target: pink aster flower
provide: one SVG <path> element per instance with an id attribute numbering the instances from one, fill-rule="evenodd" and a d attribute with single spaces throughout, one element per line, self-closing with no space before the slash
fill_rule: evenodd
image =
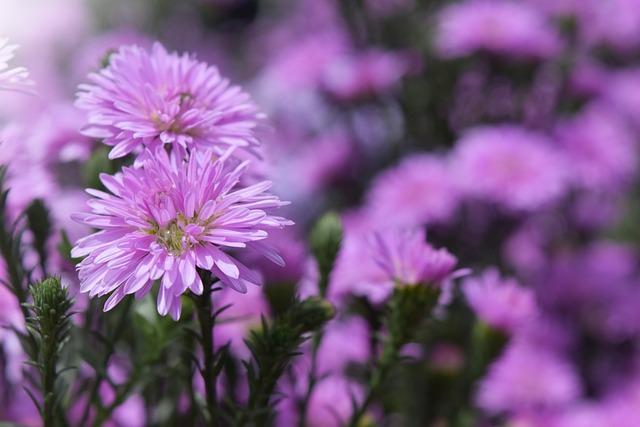
<path id="1" fill-rule="evenodd" d="M 464 280 L 462 287 L 464 294 L 468 302 L 479 317 L 488 324 L 493 327 L 511 334 L 518 328 L 537 315 L 537 307 L 534 294 L 531 289 L 524 288 L 513 279 L 501 278 L 497 269 L 488 269 L 479 277 L 471 277 Z"/>
<path id="2" fill-rule="evenodd" d="M 373 94 L 389 92 L 412 68 L 412 58 L 410 52 L 389 52 L 373 48 L 361 53 L 352 53 L 343 55 L 333 59 L 325 68 L 322 78 L 322 85 L 330 94 L 340 100 L 351 100 Z"/>
<path id="3" fill-rule="evenodd" d="M 260 242 L 268 236 L 268 231 L 292 224 L 289 220 L 270 215 L 270 211 L 287 203 L 265 193 L 272 183 L 265 181 L 243 188 L 237 186 L 249 162 L 244 162 L 234 168 L 225 165 L 231 151 L 214 162 L 200 160 L 201 156 L 191 156 L 185 164 L 161 150 L 154 156 L 149 155 L 142 168 L 126 168 L 115 176 L 101 175 L 102 182 L 113 194 L 91 189 L 86 191 L 97 198 L 88 202 L 93 212 L 73 215 L 75 220 L 102 230 L 93 235 L 80 239 L 72 251 L 72 257 L 87 257 L 78 265 L 81 292 L 88 292 L 90 296 L 100 296 L 113 292 L 105 305 L 105 311 L 112 309 L 126 294 L 134 294 L 138 299 L 147 294 L 155 281 L 159 280 L 158 310 L 161 315 L 169 314 L 177 320 L 181 312 L 180 295 L 188 289 L 197 294 L 202 294 L 203 285 L 196 268 L 212 271 L 224 284 L 242 293 L 246 292 L 248 284 L 260 285 L 261 279 L 258 275 L 224 252 L 222 248 L 240 248 L 251 246 L 278 264 L 283 261 L 275 251 Z"/>
<path id="4" fill-rule="evenodd" d="M 403 231 L 389 230 L 384 232 L 375 233 L 372 240 L 372 251 L 374 259 L 391 280 L 404 285 L 430 284 L 438 285 L 444 282 L 450 275 L 457 263 L 457 258 L 443 248 L 437 249 L 427 243 L 424 231 L 411 230 Z"/>
<path id="5" fill-rule="evenodd" d="M 0 38 L 0 90 L 9 90 L 33 93 L 33 82 L 28 79 L 28 73 L 27 69 L 23 67 L 9 68 L 8 63 L 14 56 L 14 51 L 19 47 L 16 45 L 8 45 L 8 38 Z"/>
<path id="6" fill-rule="evenodd" d="M 246 93 L 236 86 L 230 86 L 229 81 L 220 76 L 218 69 L 198 61 L 192 56 L 186 54 L 168 53 L 161 44 L 155 43 L 149 52 L 137 46 L 125 46 L 109 57 L 109 65 L 97 72 L 89 74 L 89 78 L 94 84 L 81 84 L 76 106 L 88 112 L 88 125 L 84 130 L 85 135 L 103 139 L 104 143 L 114 147 L 109 154 L 110 158 L 119 158 L 141 148 L 142 144 L 153 151 L 170 143 L 182 156 L 194 149 L 214 149 L 219 155 L 230 146 L 255 148 L 259 143 L 254 133 L 261 115 Z"/>
<path id="7" fill-rule="evenodd" d="M 372 304 L 379 304 L 387 300 L 396 285 L 411 286 L 425 284 L 443 288 L 443 303 L 448 297 L 449 285 L 453 279 L 467 273 L 466 269 L 453 271 L 458 259 L 444 248 L 436 249 L 426 241 L 424 230 L 413 229 L 409 230 L 390 229 L 378 232 L 355 232 L 347 228 L 341 249 L 331 276 L 328 292 L 329 299 L 339 304 L 350 295 L 365 296 Z"/>
<path id="8" fill-rule="evenodd" d="M 455 167 L 463 190 L 470 196 L 491 200 L 508 209 L 515 210 L 533 210 L 545 207 L 555 201 L 564 194 L 568 183 L 567 168 L 561 152 L 553 148 L 552 142 L 542 135 L 513 125 L 476 127 L 465 133 L 455 148 L 454 157 Z"/>
<path id="9" fill-rule="evenodd" d="M 588 2 L 585 6 L 584 2 L 579 3 L 582 13 L 578 13 L 583 28 L 582 37 L 589 46 L 604 46 L 609 47 L 620 53 L 635 53 L 640 45 L 638 41 L 640 36 L 640 3 L 636 0 L 610 0 L 605 2 L 599 1 Z"/>
<path id="10" fill-rule="evenodd" d="M 432 155 L 415 155 L 406 158 L 397 166 L 382 172 L 374 181 L 370 190 L 367 195 L 367 202 L 365 208 L 366 215 L 375 225 L 384 226 L 413 227 L 450 220 L 457 207 L 459 196 L 455 182 L 452 178 L 454 174 L 445 158 Z"/>
<path id="11" fill-rule="evenodd" d="M 575 401 L 581 395 L 581 386 L 579 378 L 571 364 L 554 351 L 539 345 L 523 340 L 518 340 L 509 345 L 505 351 L 490 367 L 488 373 L 479 385 L 476 401 L 479 407 L 491 413 L 529 411 L 539 411 L 544 409 L 561 407 Z"/>
<path id="12" fill-rule="evenodd" d="M 555 29 L 541 12 L 531 5 L 503 0 L 478 0 L 449 5 L 443 9 L 439 17 L 439 30 L 436 41 L 436 47 L 441 56 L 447 58 L 461 57 L 480 51 L 486 51 L 518 59 L 523 58 L 548 58 L 557 54 L 561 47 L 561 40 Z"/>
<path id="13" fill-rule="evenodd" d="M 577 185 L 594 190 L 608 191 L 617 189 L 633 180 L 638 165 L 637 156 L 638 152 L 636 137 L 626 122 L 607 105 L 598 103 L 594 103 L 586 108 L 578 115 L 561 123 L 557 129 L 558 139 L 565 150 L 569 159 L 572 173 Z"/>

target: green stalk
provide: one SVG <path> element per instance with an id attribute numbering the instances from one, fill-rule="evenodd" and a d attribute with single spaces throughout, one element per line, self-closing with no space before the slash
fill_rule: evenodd
<path id="1" fill-rule="evenodd" d="M 348 425 L 352 427 L 357 427 L 392 369 L 400 362 L 400 351 L 404 345 L 413 341 L 431 318 L 431 312 L 437 303 L 440 291 L 427 285 L 421 285 L 409 286 L 398 284 L 395 289 L 388 306 L 387 320 L 388 334 L 384 343 L 382 352 L 368 383 L 368 392 L 363 402 L 355 407 Z"/>
<path id="2" fill-rule="evenodd" d="M 200 342 L 202 346 L 204 359 L 204 364 L 200 371 L 204 381 L 206 406 L 209 413 L 209 425 L 212 427 L 217 427 L 219 423 L 216 383 L 217 378 L 216 361 L 216 356 L 214 350 L 214 341 L 213 332 L 214 322 L 212 301 L 213 285 L 213 278 L 210 271 L 198 270 L 204 286 L 203 294 L 195 297 L 198 321 L 200 326 Z"/>
<path id="3" fill-rule="evenodd" d="M 71 327 L 69 310 L 74 302 L 68 297 L 68 290 L 62 287 L 58 277 L 49 277 L 30 287 L 30 292 L 33 298 L 33 305 L 25 304 L 25 308 L 32 310 L 35 316 L 27 318 L 27 329 L 37 344 L 37 359 L 29 362 L 39 368 L 41 376 L 41 385 L 43 401 L 41 412 L 44 427 L 52 427 L 56 425 L 57 407 L 60 401 L 60 394 L 56 389 L 56 383 L 58 375 L 57 367 L 60 353 L 69 336 L 69 332 Z"/>

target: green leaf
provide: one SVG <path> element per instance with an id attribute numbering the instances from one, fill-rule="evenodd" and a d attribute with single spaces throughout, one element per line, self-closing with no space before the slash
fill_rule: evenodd
<path id="1" fill-rule="evenodd" d="M 44 273 L 45 270 L 46 262 L 46 242 L 51 234 L 52 228 L 49 211 L 42 200 L 38 199 L 32 202 L 26 210 L 26 214 L 29 228 L 32 232 L 34 237 L 33 246 L 40 258 L 40 265 Z"/>
<path id="2" fill-rule="evenodd" d="M 92 155 L 84 164 L 82 170 L 82 180 L 85 187 L 106 190 L 99 178 L 101 173 L 112 174 L 116 172 L 116 168 L 114 162 L 108 158 L 109 148 L 101 146 L 94 150 Z"/>

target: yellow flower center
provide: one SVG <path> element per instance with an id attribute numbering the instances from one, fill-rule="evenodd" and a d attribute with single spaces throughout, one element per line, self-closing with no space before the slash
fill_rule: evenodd
<path id="1" fill-rule="evenodd" d="M 176 221 L 172 221 L 166 228 L 159 228 L 156 233 L 158 243 L 162 244 L 167 250 L 169 252 L 175 255 L 179 255 L 183 252 L 184 248 L 183 242 L 184 232 L 178 225 Z"/>

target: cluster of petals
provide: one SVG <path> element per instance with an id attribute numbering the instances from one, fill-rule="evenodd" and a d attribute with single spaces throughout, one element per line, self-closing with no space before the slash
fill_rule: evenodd
<path id="1" fill-rule="evenodd" d="M 91 297 L 112 294 L 105 304 L 105 311 L 114 307 L 125 295 L 133 294 L 140 299 L 149 292 L 155 282 L 159 282 L 157 309 L 161 315 L 171 314 L 174 319 L 179 318 L 181 311 L 180 296 L 188 290 L 196 294 L 202 294 L 203 284 L 197 269 L 209 270 L 226 285 L 240 292 L 246 292 L 247 285 L 261 285 L 260 277 L 223 250 L 251 247 L 278 264 L 284 263 L 275 251 L 260 241 L 268 237 L 268 231 L 281 228 L 292 223 L 269 212 L 287 203 L 265 192 L 272 185 L 268 180 L 246 187 L 239 186 L 239 182 L 248 165 L 229 158 L 233 149 L 213 162 L 209 157 L 193 155 L 184 161 L 161 150 L 153 155 L 148 155 L 141 168 L 125 168 L 114 176 L 102 174 L 101 181 L 112 194 L 92 189 L 86 190 L 95 198 L 89 201 L 92 213 L 74 214 L 75 220 L 101 230 L 96 233 L 79 240 L 71 252 L 74 257 L 86 257 L 78 266 L 82 292 L 88 292 Z"/>
<path id="2" fill-rule="evenodd" d="M 567 362 L 559 352 L 541 346 L 526 339 L 519 339 L 508 346 L 504 352 L 489 368 L 487 376 L 479 383 L 477 391 L 476 402 L 479 407 L 491 413 L 499 413 L 506 410 L 525 411 L 540 411 L 544 409 L 557 408 L 576 400 L 581 395 L 581 387 L 580 380 L 572 365 Z"/>
<path id="3" fill-rule="evenodd" d="M 392 229 L 374 233 L 371 239 L 371 247 L 374 260 L 388 276 L 393 281 L 402 285 L 414 285 L 423 284 L 440 285 L 450 276 L 457 262 L 457 258 L 443 248 L 437 249 L 427 243 L 424 230 L 396 230 Z"/>
<path id="4" fill-rule="evenodd" d="M 16 45 L 8 45 L 8 38 L 0 38 L 0 90 L 8 90 L 32 93 L 33 91 L 33 82 L 28 79 L 28 73 L 27 69 L 23 67 L 9 68 L 8 62 L 14 57 L 14 51 L 19 47 Z"/>
<path id="5" fill-rule="evenodd" d="M 230 146 L 247 148 L 252 151 L 258 144 L 255 132 L 262 117 L 255 105 L 240 87 L 230 85 L 229 81 L 221 76 L 217 68 L 198 61 L 188 54 L 169 53 L 161 44 L 155 42 L 150 52 L 136 45 L 122 47 L 108 57 L 108 66 L 88 76 L 92 83 L 80 85 L 76 106 L 86 111 L 89 123 L 82 131 L 88 136 L 102 139 L 105 144 L 113 146 L 109 158 L 118 158 L 133 152 L 137 154 L 144 152 L 143 146 L 154 152 L 168 144 L 185 157 L 193 149 L 214 150 L 220 155 Z"/>
<path id="6" fill-rule="evenodd" d="M 486 51 L 496 54 L 518 59 L 525 58 L 551 58 L 561 50 L 561 40 L 555 29 L 541 12 L 534 7 L 526 4 L 504 0 L 479 0 L 452 4 L 443 9 L 439 17 L 439 29 L 436 41 L 436 49 L 442 57 L 449 58 L 463 57 L 481 51 Z"/>
<path id="7" fill-rule="evenodd" d="M 384 171 L 376 177 L 366 197 L 367 201 L 365 207 L 367 214 L 375 225 L 394 227 L 415 227 L 436 222 L 444 222 L 450 219 L 454 213 L 459 201 L 459 196 L 453 174 L 448 162 L 445 158 L 437 155 L 421 154 L 406 157 L 399 165 Z M 402 205 L 402 209 L 397 208 Z"/>
<path id="8" fill-rule="evenodd" d="M 360 54 L 347 54 L 337 57 L 327 65 L 322 78 L 322 85 L 329 93 L 341 100 L 349 100 L 377 93 L 383 93 L 396 85 L 404 75 L 412 71 L 412 58 L 408 52 L 388 52 L 375 49 L 371 49 Z"/>
<path id="9" fill-rule="evenodd" d="M 508 333 L 513 333 L 516 329 L 525 324 L 536 316 L 538 309 L 533 291 L 518 284 L 516 280 L 507 278 L 501 278 L 497 268 L 488 268 L 481 276 L 466 278 L 462 285 L 462 289 L 468 302 L 479 317 L 488 324 L 493 327 Z"/>
<path id="10" fill-rule="evenodd" d="M 559 123 L 556 134 L 560 144 L 564 149 L 570 162 L 572 176 L 576 185 L 597 191 L 606 191 L 615 190 L 632 181 L 638 167 L 637 155 L 638 151 L 637 143 L 633 131 L 619 115 L 613 112 L 607 104 L 593 103 L 584 108 L 579 114 Z"/>
<path id="11" fill-rule="evenodd" d="M 445 303 L 452 280 L 468 273 L 467 269 L 454 270 L 458 259 L 444 248 L 437 249 L 426 241 L 426 232 L 419 228 L 396 228 L 358 230 L 356 224 L 346 223 L 344 239 L 331 276 L 328 291 L 328 299 L 339 305 L 346 301 L 352 296 L 362 296 L 375 305 L 379 305 L 387 301 L 396 286 L 431 286 L 442 289 L 443 303 Z"/>
<path id="12" fill-rule="evenodd" d="M 492 201 L 509 210 L 520 211 L 529 211 L 539 209 L 551 204 L 563 196 L 568 188 L 569 179 L 568 169 L 562 151 L 555 148 L 553 142 L 543 135 L 514 125 L 497 125 L 476 127 L 467 131 L 457 143 L 453 155 L 454 169 L 459 171 L 458 178 L 462 191 L 471 197 Z"/>

